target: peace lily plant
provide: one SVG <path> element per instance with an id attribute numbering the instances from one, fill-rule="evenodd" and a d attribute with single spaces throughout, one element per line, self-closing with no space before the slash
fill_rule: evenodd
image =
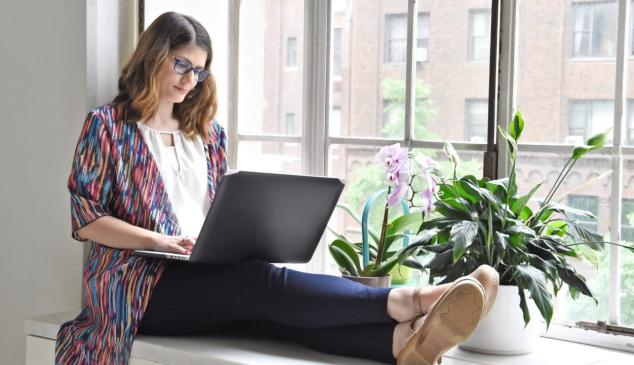
<path id="1" fill-rule="evenodd" d="M 454 166 L 454 176 L 448 179 L 441 178 L 438 184 L 438 191 L 434 215 L 420 225 L 419 233 L 423 236 L 404 251 L 422 249 L 433 254 L 433 258 L 425 265 L 429 272 L 429 282 L 450 282 L 473 271 L 481 264 L 487 264 L 495 268 L 500 274 L 500 284 L 517 286 L 524 323 L 529 324 L 530 317 L 525 290 L 529 293 L 548 326 L 553 316 L 553 300 L 564 284 L 568 285 L 570 295 L 575 299 L 581 294 L 594 298 L 586 283 L 586 279 L 575 270 L 571 262 L 578 260 L 596 262 L 596 252 L 603 250 L 606 243 L 624 247 L 633 250 L 633 248 L 605 241 L 601 235 L 581 224 L 576 217 L 596 218 L 591 212 L 570 207 L 560 203 L 554 198 L 558 189 L 577 162 L 587 153 L 604 146 L 608 132 L 598 134 L 586 140 L 583 145 L 574 147 L 570 156 L 544 198 L 535 199 L 534 195 L 544 183 L 535 184 L 526 195 L 518 194 L 515 171 L 518 149 L 518 142 L 524 127 L 524 120 L 521 113 L 517 111 L 507 131 L 499 128 L 499 133 L 506 142 L 509 150 L 510 173 L 508 177 L 496 180 L 480 179 L 470 175 L 457 178 L 455 173 L 459 158 L 449 143 L 445 145 L 445 150 Z"/>

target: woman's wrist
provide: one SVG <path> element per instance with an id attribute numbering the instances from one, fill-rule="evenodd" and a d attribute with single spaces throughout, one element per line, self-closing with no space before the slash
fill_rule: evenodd
<path id="1" fill-rule="evenodd" d="M 153 250 L 157 247 L 157 243 L 161 235 L 158 233 L 150 230 L 146 230 L 146 235 L 145 233 L 142 245 L 143 243 L 143 249 L 148 250 Z"/>

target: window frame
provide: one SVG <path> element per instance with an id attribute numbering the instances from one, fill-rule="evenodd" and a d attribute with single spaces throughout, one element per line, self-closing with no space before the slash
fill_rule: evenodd
<path id="1" fill-rule="evenodd" d="M 267 141 L 299 143 L 302 147 L 303 173 L 324 176 L 328 170 L 328 150 L 334 145 L 384 146 L 393 143 L 401 143 L 410 148 L 425 148 L 442 149 L 442 142 L 416 140 L 412 138 L 412 122 L 414 102 L 412 86 L 415 75 L 415 42 L 412 35 L 417 34 L 414 14 L 418 14 L 416 1 L 409 0 L 407 18 L 405 130 L 403 139 L 362 138 L 350 137 L 332 137 L 327 134 L 330 105 L 329 99 L 331 74 L 329 57 L 331 44 L 331 0 L 305 0 L 305 18 L 302 65 L 304 72 L 303 99 L 303 135 L 295 136 L 252 134 L 246 135 L 238 134 L 238 79 L 240 2 L 229 1 L 229 48 L 226 55 L 229 59 L 228 98 L 228 115 L 227 126 L 229 147 L 228 158 L 230 166 L 237 166 L 237 144 L 242 141 Z M 502 139 L 497 137 L 495 125 L 507 128 L 515 106 L 514 70 L 517 60 L 519 9 L 521 0 L 491 0 L 491 36 L 489 116 L 488 136 L 486 144 L 461 142 L 453 144 L 457 151 L 485 152 L 485 175 L 489 176 L 486 165 L 493 163 L 493 177 L 507 175 L 509 168 L 507 161 L 508 150 Z M 624 76 L 628 59 L 631 53 L 630 42 L 629 19 L 631 0 L 617 0 L 618 17 L 616 62 L 617 66 L 614 111 L 613 145 L 591 152 L 595 155 L 609 156 L 612 164 L 611 198 L 618 202 L 617 208 L 611 210 L 609 219 L 618 239 L 621 232 L 622 178 L 624 157 L 634 157 L 634 146 L 623 146 L 626 121 L 623 115 L 625 100 Z M 553 323 L 544 336 L 633 352 L 630 345 L 631 337 L 591 332 L 563 323 Z M 619 315 L 620 268 L 619 263 L 620 251 L 615 247 L 610 247 L 610 323 L 618 323 Z M 520 143 L 523 152 L 569 153 L 570 146 L 561 145 Z M 322 240 L 308 269 L 315 272 L 324 272 L 327 247 Z M 143 0 L 139 0 L 139 29 L 143 29 Z"/>

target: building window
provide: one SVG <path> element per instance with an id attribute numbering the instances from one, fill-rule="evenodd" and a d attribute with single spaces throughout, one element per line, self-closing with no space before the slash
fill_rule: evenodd
<path id="1" fill-rule="evenodd" d="M 621 227 L 622 229 L 621 240 L 632 242 L 634 242 L 634 199 L 622 199 L 622 206 Z"/>
<path id="2" fill-rule="evenodd" d="M 488 103 L 487 99 L 472 99 L 470 100 L 466 100 L 465 107 L 466 111 L 465 136 L 465 141 L 478 142 L 486 142 L 488 123 Z"/>
<path id="3" fill-rule="evenodd" d="M 490 9 L 469 10 L 469 62 L 485 62 L 489 60 L 490 46 L 490 32 L 491 14 Z"/>
<path id="4" fill-rule="evenodd" d="M 613 102 L 602 100 L 579 100 L 570 102 L 570 108 L 568 132 L 565 142 L 571 144 L 577 144 L 582 142 L 594 134 L 605 131 L 606 126 L 612 125 L 613 119 Z"/>
<path id="5" fill-rule="evenodd" d="M 580 2 L 572 4 L 572 27 L 573 57 L 588 58 L 615 57 L 616 45 L 617 1 L 598 1 L 596 2 Z"/>
<path id="6" fill-rule="evenodd" d="M 342 59 L 342 28 L 334 28 L 333 31 L 333 77 L 341 77 Z"/>
<path id="7" fill-rule="evenodd" d="M 295 113 L 286 113 L 285 116 L 285 133 L 288 135 L 294 135 L 296 134 L 295 123 Z"/>
<path id="8" fill-rule="evenodd" d="M 429 30 L 429 13 L 418 13 L 417 33 L 416 56 L 416 62 L 419 63 L 428 62 L 428 52 Z"/>
<path id="9" fill-rule="evenodd" d="M 627 105 L 627 126 L 625 130 L 625 144 L 632 146 L 634 146 L 634 100 L 628 100 Z"/>
<path id="10" fill-rule="evenodd" d="M 380 136 L 383 138 L 389 138 L 394 136 L 395 131 L 399 131 L 402 126 L 404 122 L 404 106 L 402 101 L 395 100 L 389 99 L 383 99 L 383 110 L 381 130 Z"/>
<path id="11" fill-rule="evenodd" d="M 297 67 L 297 38 L 293 37 L 289 37 L 287 40 L 287 67 Z"/>
<path id="12" fill-rule="evenodd" d="M 593 219 L 585 216 L 575 216 L 581 225 L 589 229 L 594 231 L 598 231 L 598 225 L 597 221 L 599 212 L 599 203 L 598 196 L 578 195 L 574 195 L 570 194 L 572 195 L 568 195 L 568 205 L 571 207 L 591 212 L 597 218 Z"/>
<path id="13" fill-rule="evenodd" d="M 385 63 L 404 63 L 406 56 L 407 17 L 406 14 L 386 14 L 385 37 Z"/>
<path id="14" fill-rule="evenodd" d="M 407 14 L 387 14 L 385 26 L 385 63 L 406 63 L 407 24 Z M 429 14 L 425 13 L 418 13 L 416 52 L 416 62 L 426 62 L 428 58 L 429 22 Z"/>

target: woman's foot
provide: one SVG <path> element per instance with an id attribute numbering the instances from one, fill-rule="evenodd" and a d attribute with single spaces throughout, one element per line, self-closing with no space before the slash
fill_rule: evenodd
<path id="1" fill-rule="evenodd" d="M 499 273 L 495 269 L 488 265 L 480 265 L 474 272 L 469 275 L 479 281 L 482 286 L 483 286 L 485 294 L 485 305 L 482 317 L 483 318 L 488 314 L 496 299 L 499 286 Z"/>
<path id="2" fill-rule="evenodd" d="M 407 323 L 402 323 L 396 326 L 394 334 L 393 351 L 399 365 L 412 365 L 416 364 L 431 365 L 437 364 L 441 357 L 446 351 L 467 339 L 474 331 L 482 315 L 484 307 L 485 296 L 483 287 L 478 281 L 470 277 L 465 277 L 449 285 L 450 286 L 431 307 L 428 314 L 420 320 Z M 407 337 L 408 329 L 411 334 Z"/>
<path id="3" fill-rule="evenodd" d="M 413 319 L 419 318 L 428 312 L 432 304 L 438 300 L 453 284 L 467 277 L 475 278 L 481 284 L 484 289 L 485 295 L 485 307 L 483 313 L 483 318 L 487 315 L 496 298 L 499 285 L 499 275 L 496 270 L 487 265 L 480 265 L 474 272 L 467 276 L 458 279 L 452 283 L 424 287 L 410 288 L 398 288 L 391 291 L 388 297 L 388 315 L 392 318 L 400 323 L 410 321 Z"/>

